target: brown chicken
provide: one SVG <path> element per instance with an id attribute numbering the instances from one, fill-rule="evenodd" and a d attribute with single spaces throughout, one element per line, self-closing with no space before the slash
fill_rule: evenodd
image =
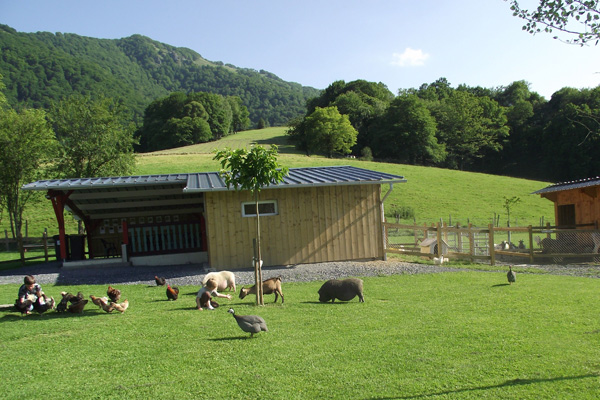
<path id="1" fill-rule="evenodd" d="M 66 292 L 62 291 L 64 292 L 61 292 L 62 298 L 58 305 L 56 307 L 56 311 L 58 312 L 62 312 L 66 311 L 69 304 L 70 303 L 76 303 L 76 302 L 83 299 L 83 295 L 79 291 L 78 295 L 81 294 L 81 298 L 77 301 L 77 296 L 74 295 L 70 293 Z"/>
<path id="2" fill-rule="evenodd" d="M 155 280 L 157 286 L 164 286 L 166 283 L 166 279 L 163 277 L 154 276 Z"/>
<path id="3" fill-rule="evenodd" d="M 105 312 L 109 313 L 113 311 L 115 309 L 114 304 L 116 303 L 108 303 L 108 298 L 104 297 L 102 298 L 98 298 L 100 303 L 100 308 L 102 308 Z"/>
<path id="4" fill-rule="evenodd" d="M 167 285 L 166 294 L 168 299 L 171 300 L 177 300 L 179 292 L 179 291 L 178 287 L 172 287 L 169 285 Z"/>
<path id="5" fill-rule="evenodd" d="M 69 306 L 67 309 L 69 312 L 74 313 L 83 313 L 83 310 L 88 301 L 87 299 L 84 299 L 70 305 Z"/>
<path id="6" fill-rule="evenodd" d="M 120 290 L 117 289 L 112 287 L 109 285 L 107 290 L 107 294 L 111 301 L 114 302 L 118 302 L 121 296 L 121 294 Z"/>
<path id="7" fill-rule="evenodd" d="M 118 304 L 116 303 L 112 303 L 111 306 L 118 311 L 122 313 L 124 313 L 127 308 L 128 308 L 129 304 L 128 300 L 127 299 L 122 302 L 123 303 Z"/>
<path id="8" fill-rule="evenodd" d="M 93 304 L 98 305 L 96 306 L 102 307 L 102 298 L 94 296 L 95 295 L 90 295 L 90 299 L 92 300 Z"/>

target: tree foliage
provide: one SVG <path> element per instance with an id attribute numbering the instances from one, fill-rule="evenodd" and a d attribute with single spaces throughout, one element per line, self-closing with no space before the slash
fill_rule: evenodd
<path id="1" fill-rule="evenodd" d="M 349 154 L 353 145 L 356 144 L 357 131 L 351 124 L 348 116 L 340 114 L 336 106 L 322 108 L 317 107 L 311 114 L 307 116 L 303 122 L 304 136 L 307 154 L 315 154 L 320 153 L 332 157 L 336 154 Z"/>
<path id="2" fill-rule="evenodd" d="M 133 172 L 135 161 L 133 146 L 135 142 L 133 135 L 134 128 L 121 104 L 111 99 L 102 97 L 94 100 L 89 96 L 74 95 L 54 105 L 48 115 L 60 147 L 61 155 L 56 164 L 56 175 L 61 177 L 70 178 L 127 175 Z"/>
<path id="3" fill-rule="evenodd" d="M 596 46 L 600 38 L 600 13 L 598 0 L 541 0 L 537 8 L 533 11 L 523 9 L 517 0 L 511 0 L 510 2 L 513 15 L 523 19 L 527 22 L 522 28 L 529 33 L 534 34 L 542 32 L 550 33 L 559 32 L 567 37 L 566 42 L 583 46 L 587 43 L 593 42 Z M 560 36 L 554 36 L 554 39 L 560 39 Z"/>
<path id="4" fill-rule="evenodd" d="M 141 151 L 153 151 L 206 142 L 229 135 L 240 129 L 244 129 L 248 124 L 248 111 L 239 98 L 235 96 L 224 97 L 217 94 L 200 92 L 186 94 L 177 92 L 154 101 L 146 108 L 142 127 L 138 131 Z"/>
<path id="5" fill-rule="evenodd" d="M 21 190 L 22 185 L 41 179 L 49 178 L 49 166 L 56 155 L 57 145 L 54 135 L 46 120 L 45 112 L 41 110 L 26 109 L 19 111 L 4 107 L 0 111 L 0 166 L 0 196 L 9 213 L 13 236 L 18 237 L 21 232 L 24 210 L 34 192 Z"/>
<path id="6" fill-rule="evenodd" d="M 373 147 L 380 158 L 388 160 L 394 160 L 401 163 L 428 165 L 434 165 L 442 162 L 447 157 L 445 146 L 439 143 L 436 137 L 437 126 L 436 121 L 428 109 L 425 101 L 412 94 L 405 93 L 400 95 L 392 101 L 386 112 L 377 122 L 372 129 L 374 138 Z"/>

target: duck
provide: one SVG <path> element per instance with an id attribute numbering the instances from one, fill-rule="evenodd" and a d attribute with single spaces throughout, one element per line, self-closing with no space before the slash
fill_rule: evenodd
<path id="1" fill-rule="evenodd" d="M 230 308 L 227 312 L 232 314 L 241 329 L 245 332 L 251 333 L 250 334 L 251 339 L 254 334 L 263 331 L 268 333 L 268 329 L 265 321 L 262 317 L 255 315 L 236 315 L 234 309 Z"/>

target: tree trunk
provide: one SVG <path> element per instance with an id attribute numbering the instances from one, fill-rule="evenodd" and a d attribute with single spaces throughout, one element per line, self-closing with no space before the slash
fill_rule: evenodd
<path id="1" fill-rule="evenodd" d="M 260 238 L 260 222 L 259 213 L 258 192 L 254 193 L 255 198 L 257 229 L 256 235 L 257 239 L 257 260 L 255 260 L 255 276 L 257 292 L 256 295 L 257 301 L 257 305 L 264 305 L 263 293 L 262 282 L 262 274 L 261 259 L 262 261 Z"/>

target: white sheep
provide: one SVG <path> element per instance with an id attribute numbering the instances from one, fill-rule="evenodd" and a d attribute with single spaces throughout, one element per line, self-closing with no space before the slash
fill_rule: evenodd
<path id="1" fill-rule="evenodd" d="M 205 275 L 202 281 L 202 285 L 205 286 L 207 281 L 212 278 L 216 280 L 217 284 L 217 290 L 224 290 L 228 288 L 233 290 L 235 293 L 236 289 L 235 282 L 235 277 L 233 273 L 229 271 L 220 271 L 216 272 L 211 272 Z"/>

